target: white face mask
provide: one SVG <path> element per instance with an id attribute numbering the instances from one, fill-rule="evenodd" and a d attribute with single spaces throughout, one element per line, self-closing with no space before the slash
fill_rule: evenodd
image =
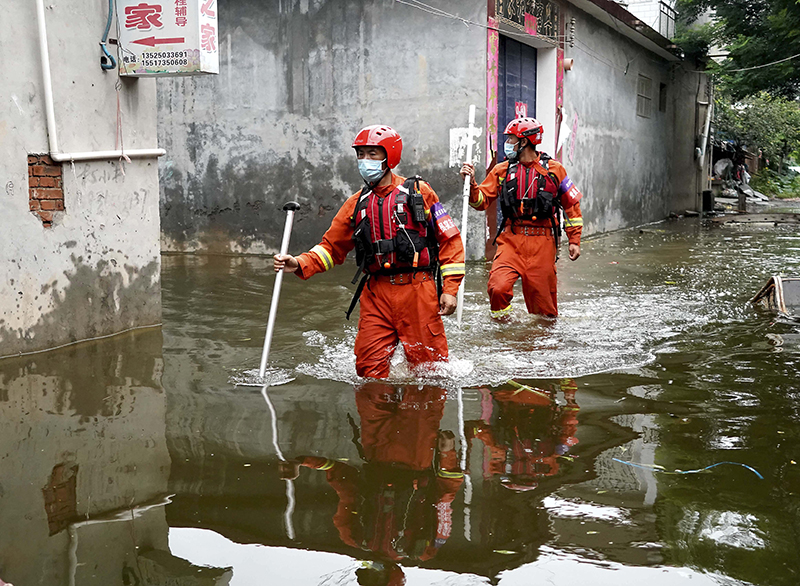
<path id="1" fill-rule="evenodd" d="M 504 153 L 507 159 L 513 160 L 517 158 L 518 154 L 515 148 L 518 143 L 511 143 L 507 141 L 504 144 Z"/>
<path id="2" fill-rule="evenodd" d="M 383 176 L 385 172 L 383 168 L 383 163 L 387 160 L 358 159 L 358 166 L 359 172 L 364 180 L 369 183 L 374 183 L 380 180 Z"/>

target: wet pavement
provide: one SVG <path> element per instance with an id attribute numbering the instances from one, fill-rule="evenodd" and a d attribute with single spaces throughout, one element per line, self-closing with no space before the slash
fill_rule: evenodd
<path id="1" fill-rule="evenodd" d="M 739 584 L 794 585 L 800 582 L 800 330 L 749 304 L 750 297 L 775 273 L 800 274 L 800 235 L 795 226 L 765 224 L 715 225 L 688 218 L 615 233 L 586 242 L 579 262 L 559 261 L 561 318 L 554 322 L 528 317 L 519 298 L 511 325 L 491 322 L 485 294 L 487 266 L 469 266 L 463 329 L 446 319 L 452 363 L 425 375 L 410 372 L 397 355 L 389 383 L 358 380 L 352 354 L 356 323 L 342 319 L 351 294 L 349 265 L 306 282 L 285 278 L 270 364 L 291 381 L 267 389 L 233 386 L 230 378 L 258 365 L 272 286 L 268 258 L 173 256 L 163 257 L 163 327 L 0 363 L 0 583 L 58 585 L 389 584 L 574 584 Z"/>

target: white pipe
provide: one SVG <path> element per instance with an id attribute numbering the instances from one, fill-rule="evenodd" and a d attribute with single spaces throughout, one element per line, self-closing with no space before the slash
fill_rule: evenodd
<path id="1" fill-rule="evenodd" d="M 704 126 L 704 130 L 701 138 L 700 155 L 698 160 L 699 168 L 703 170 L 704 161 L 705 157 L 710 125 L 711 117 L 713 109 L 713 101 L 709 100 Z"/>
<path id="2" fill-rule="evenodd" d="M 45 18 L 44 0 L 37 0 L 37 14 L 39 37 L 39 43 L 45 104 L 45 108 L 50 156 L 55 162 L 61 162 L 116 159 L 124 157 L 133 158 L 153 158 L 163 156 L 167 151 L 157 148 L 151 149 L 114 150 L 89 152 L 59 153 L 57 130 L 55 120 L 54 103 Z"/>
<path id="3" fill-rule="evenodd" d="M 130 158 L 154 158 L 162 156 L 167 153 L 164 149 L 158 148 L 154 149 L 115 150 L 107 151 L 80 152 L 72 153 L 56 153 L 51 151 L 50 156 L 54 161 L 59 162 L 86 161 L 116 159 L 125 157 Z"/>
<path id="4" fill-rule="evenodd" d="M 462 193 L 463 200 L 462 213 L 461 238 L 466 260 L 466 248 L 467 224 L 472 177 L 468 174 L 464 179 L 464 183 Z M 467 148 L 466 161 L 472 164 L 473 140 L 476 105 L 470 105 L 469 112 L 469 124 Z M 466 274 L 460 284 L 457 296 L 457 325 L 460 327 L 462 319 Z"/>
<path id="5" fill-rule="evenodd" d="M 37 18 L 38 22 L 40 54 L 42 69 L 45 103 L 47 126 L 50 149 L 51 153 L 58 153 L 58 144 L 53 102 L 52 83 L 51 77 L 44 8 L 44 0 L 37 0 Z"/>

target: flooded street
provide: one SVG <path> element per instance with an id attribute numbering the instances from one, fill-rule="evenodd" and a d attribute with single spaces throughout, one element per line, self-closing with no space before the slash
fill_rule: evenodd
<path id="1" fill-rule="evenodd" d="M 231 378 L 258 366 L 273 281 L 268 257 L 163 256 L 163 327 L 0 362 L 0 584 L 43 585 L 403 584 L 571 584 L 588 579 L 594 584 L 797 585 L 800 580 L 800 329 L 748 303 L 772 273 L 800 274 L 800 235 L 794 225 L 716 225 L 685 218 L 587 240 L 578 261 L 559 260 L 559 318 L 556 322 L 528 317 L 518 291 L 510 325 L 490 321 L 485 288 L 489 266 L 469 265 L 463 329 L 446 318 L 451 364 L 419 379 L 397 355 L 388 383 L 356 378 L 352 349 L 357 322 L 343 320 L 353 289 L 351 264 L 305 282 L 286 277 L 270 362 L 289 381 L 267 389 L 233 386 Z"/>

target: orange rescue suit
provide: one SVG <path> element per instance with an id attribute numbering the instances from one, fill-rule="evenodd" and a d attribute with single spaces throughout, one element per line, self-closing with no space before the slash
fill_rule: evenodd
<path id="1" fill-rule="evenodd" d="M 501 317 L 510 314 L 514 283 L 521 277 L 524 298 L 528 312 L 553 317 L 558 315 L 557 304 L 556 245 L 550 218 L 531 220 L 507 220 L 505 228 L 497 237 L 497 248 L 488 282 L 488 291 L 492 316 Z M 534 177 L 538 174 L 552 173 L 557 179 L 559 196 L 565 213 L 565 228 L 570 244 L 580 244 L 583 223 L 579 201 L 582 195 L 569 179 L 563 165 L 550 158 L 547 170 L 541 165 L 538 159 L 529 165 L 519 164 L 519 190 L 535 189 Z M 480 185 L 471 185 L 470 206 L 479 211 L 486 210 L 498 197 L 510 163 L 506 161 L 495 166 Z"/>
<path id="2" fill-rule="evenodd" d="M 363 456 L 367 461 L 363 470 L 343 462 L 316 456 L 305 456 L 298 459 L 303 467 L 325 471 L 327 480 L 340 499 L 333 521 L 343 542 L 348 545 L 373 552 L 380 557 L 396 561 L 406 558 L 425 560 L 431 559 L 450 537 L 452 526 L 452 503 L 464 479 L 455 450 L 437 451 L 437 435 L 444 410 L 446 391 L 432 387 L 403 386 L 401 394 L 383 383 L 371 383 L 356 391 L 356 402 L 361 421 L 361 438 L 363 442 Z"/>
<path id="3" fill-rule="evenodd" d="M 388 378 L 391 357 L 398 343 L 402 342 L 406 357 L 411 366 L 448 359 L 448 349 L 439 307 L 435 275 L 430 272 L 419 272 L 388 276 L 372 276 L 361 294 L 359 324 L 354 349 L 357 373 L 361 377 Z M 305 279 L 343 263 L 347 255 L 355 246 L 353 239 L 353 215 L 361 192 L 350 197 L 335 216 L 330 227 L 319 244 L 297 257 L 299 263 L 298 276 Z M 455 296 L 464 275 L 464 253 L 459 231 L 438 226 L 430 211 L 439 201 L 437 195 L 426 182 L 420 181 L 426 213 L 439 245 L 439 261 L 443 284 L 443 292 Z M 386 197 L 406 179 L 392 173 L 391 184 L 372 190 L 376 197 Z"/>

